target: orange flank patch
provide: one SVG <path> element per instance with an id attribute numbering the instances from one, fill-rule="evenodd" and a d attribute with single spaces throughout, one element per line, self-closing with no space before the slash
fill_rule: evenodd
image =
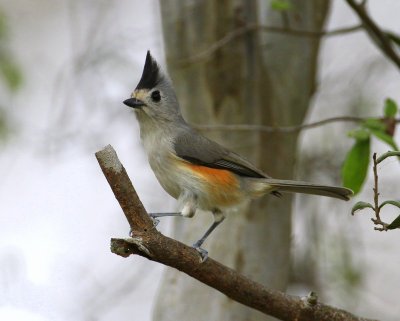
<path id="1" fill-rule="evenodd" d="M 188 164 L 187 166 L 198 175 L 203 177 L 212 184 L 217 186 L 221 186 L 221 188 L 231 187 L 237 185 L 237 180 L 233 173 L 227 170 L 211 168 L 209 167 L 198 165 Z"/>
<path id="2" fill-rule="evenodd" d="M 227 170 L 212 168 L 205 166 L 197 165 L 186 163 L 185 165 L 190 169 L 193 174 L 202 180 L 208 190 L 210 201 L 214 203 L 219 206 L 230 206 L 238 202 L 240 197 L 240 191 L 239 182 L 235 174 Z"/>

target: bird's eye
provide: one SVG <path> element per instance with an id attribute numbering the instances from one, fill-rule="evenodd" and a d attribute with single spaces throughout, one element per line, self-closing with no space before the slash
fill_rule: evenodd
<path id="1" fill-rule="evenodd" d="M 159 102 L 161 100 L 161 96 L 159 91 L 157 89 L 155 92 L 154 90 L 151 94 L 151 99 L 155 102 Z"/>

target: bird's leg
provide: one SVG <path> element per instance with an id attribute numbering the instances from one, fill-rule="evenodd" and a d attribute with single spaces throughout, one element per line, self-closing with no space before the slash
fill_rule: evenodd
<path id="1" fill-rule="evenodd" d="M 155 227 L 159 224 L 159 217 L 177 216 L 182 216 L 182 213 L 178 212 L 165 212 L 163 213 L 148 213 L 148 214 L 152 220 Z M 131 229 L 129 234 L 132 238 L 133 236 L 133 232 Z"/>
<path id="2" fill-rule="evenodd" d="M 159 222 L 158 218 L 161 217 L 172 216 L 193 217 L 196 211 L 196 207 L 194 202 L 188 201 L 183 207 L 181 212 L 177 212 L 157 213 L 149 213 L 149 215 L 153 220 L 155 226 L 157 226 Z"/>
<path id="3" fill-rule="evenodd" d="M 224 214 L 219 210 L 214 210 L 213 213 L 214 217 L 214 221 L 211 226 L 207 229 L 203 236 L 196 242 L 193 244 L 193 248 L 194 248 L 199 252 L 203 263 L 208 257 L 208 253 L 205 249 L 201 248 L 202 245 L 207 238 L 212 232 L 225 218 Z"/>
<path id="4" fill-rule="evenodd" d="M 194 203 L 192 202 L 186 202 L 186 203 L 183 207 L 181 212 L 177 212 L 159 213 L 149 213 L 150 217 L 158 221 L 157 218 L 159 217 L 172 216 L 176 216 L 189 217 L 189 218 L 193 217 L 196 211 L 196 208 Z"/>
<path id="5" fill-rule="evenodd" d="M 183 215 L 179 212 L 166 212 L 164 213 L 149 213 L 149 216 L 153 218 L 163 217 L 170 216 L 181 216 Z"/>
<path id="6" fill-rule="evenodd" d="M 182 213 L 178 212 L 166 212 L 164 213 L 149 213 L 149 215 L 153 221 L 155 227 L 156 226 L 159 224 L 159 222 L 158 218 L 162 217 L 175 216 L 182 216 Z"/>

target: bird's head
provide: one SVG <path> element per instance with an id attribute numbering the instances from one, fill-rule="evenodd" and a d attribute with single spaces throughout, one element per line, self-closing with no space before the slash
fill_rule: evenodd
<path id="1" fill-rule="evenodd" d="M 137 86 L 131 95 L 131 97 L 123 102 L 127 106 L 134 108 L 137 114 L 139 121 L 149 118 L 156 121 L 165 121 L 163 122 L 173 121 L 181 117 L 179 106 L 176 95 L 171 82 L 167 75 L 163 72 L 158 64 L 148 50 L 142 76 Z"/>

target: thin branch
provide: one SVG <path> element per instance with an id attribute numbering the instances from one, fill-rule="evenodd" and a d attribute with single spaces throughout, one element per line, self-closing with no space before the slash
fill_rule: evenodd
<path id="1" fill-rule="evenodd" d="M 113 148 L 110 145 L 96 153 L 96 157 L 113 191 L 123 210 L 132 230 L 133 237 L 126 239 L 111 239 L 111 252 L 126 257 L 132 254 L 136 254 L 177 269 L 223 293 L 234 300 L 264 313 L 286 321 L 373 321 L 355 316 L 346 311 L 334 308 L 318 302 L 316 295 L 312 293 L 306 298 L 288 295 L 278 291 L 269 289 L 260 284 L 254 282 L 233 270 L 209 258 L 202 263 L 198 252 L 192 248 L 163 235 L 155 229 L 153 223 L 141 203 L 125 170 L 120 162 Z"/>
<path id="2" fill-rule="evenodd" d="M 373 166 L 374 184 L 373 191 L 374 195 L 373 200 L 373 205 L 368 202 L 360 201 L 355 204 L 352 209 L 351 214 L 354 215 L 356 211 L 366 209 L 368 208 L 373 210 L 376 218 L 371 218 L 371 220 L 376 226 L 373 230 L 382 231 L 386 231 L 400 228 L 400 215 L 389 224 L 385 222 L 381 219 L 381 211 L 384 206 L 389 205 L 395 206 L 400 209 L 400 202 L 393 200 L 387 200 L 379 204 L 379 197 L 380 195 L 378 185 L 378 164 L 384 160 L 389 157 L 398 157 L 400 160 L 400 151 L 396 150 L 397 151 L 389 151 L 383 154 L 377 158 L 376 152 L 373 155 Z"/>
<path id="3" fill-rule="evenodd" d="M 362 29 L 362 25 L 358 25 L 347 27 L 337 29 L 328 31 L 316 31 L 300 30 L 283 27 L 266 26 L 257 24 L 249 24 L 247 25 L 236 29 L 228 33 L 222 38 L 217 41 L 201 52 L 186 59 L 182 60 L 178 63 L 183 65 L 188 64 L 194 63 L 202 60 L 210 56 L 210 55 L 226 45 L 227 44 L 237 38 L 249 32 L 258 31 L 280 33 L 286 34 L 299 37 L 309 37 L 314 38 L 334 36 L 346 34 L 358 31 Z"/>
<path id="4" fill-rule="evenodd" d="M 400 57 L 394 48 L 392 42 L 385 32 L 375 23 L 369 15 L 366 9 L 365 0 L 359 4 L 354 0 L 346 0 L 349 5 L 354 11 L 358 16 L 362 22 L 364 28 L 370 36 L 372 40 L 380 49 L 384 55 L 388 57 L 400 70 Z"/>
<path id="5" fill-rule="evenodd" d="M 278 126 L 256 125 L 243 124 L 229 125 L 194 125 L 192 126 L 200 130 L 207 130 L 230 131 L 252 131 L 269 132 L 288 133 L 292 133 L 297 132 L 308 129 L 315 128 L 327 124 L 337 122 L 348 122 L 361 123 L 369 119 L 375 117 L 368 117 L 342 116 L 334 117 L 306 124 L 299 125 L 293 126 Z M 394 123 L 400 123 L 400 119 L 396 119 Z M 378 119 L 385 120 L 380 118 L 376 117 Z"/>
<path id="6" fill-rule="evenodd" d="M 374 194 L 374 210 L 376 218 L 371 218 L 372 222 L 376 225 L 378 225 L 381 227 L 376 227 L 373 229 L 380 231 L 387 231 L 387 228 L 388 224 L 382 221 L 380 217 L 380 212 L 381 208 L 379 205 L 379 196 L 378 181 L 378 177 L 377 164 L 378 166 L 377 160 L 377 156 L 375 152 L 373 155 L 373 164 L 374 182 L 374 186 L 373 190 Z"/>

